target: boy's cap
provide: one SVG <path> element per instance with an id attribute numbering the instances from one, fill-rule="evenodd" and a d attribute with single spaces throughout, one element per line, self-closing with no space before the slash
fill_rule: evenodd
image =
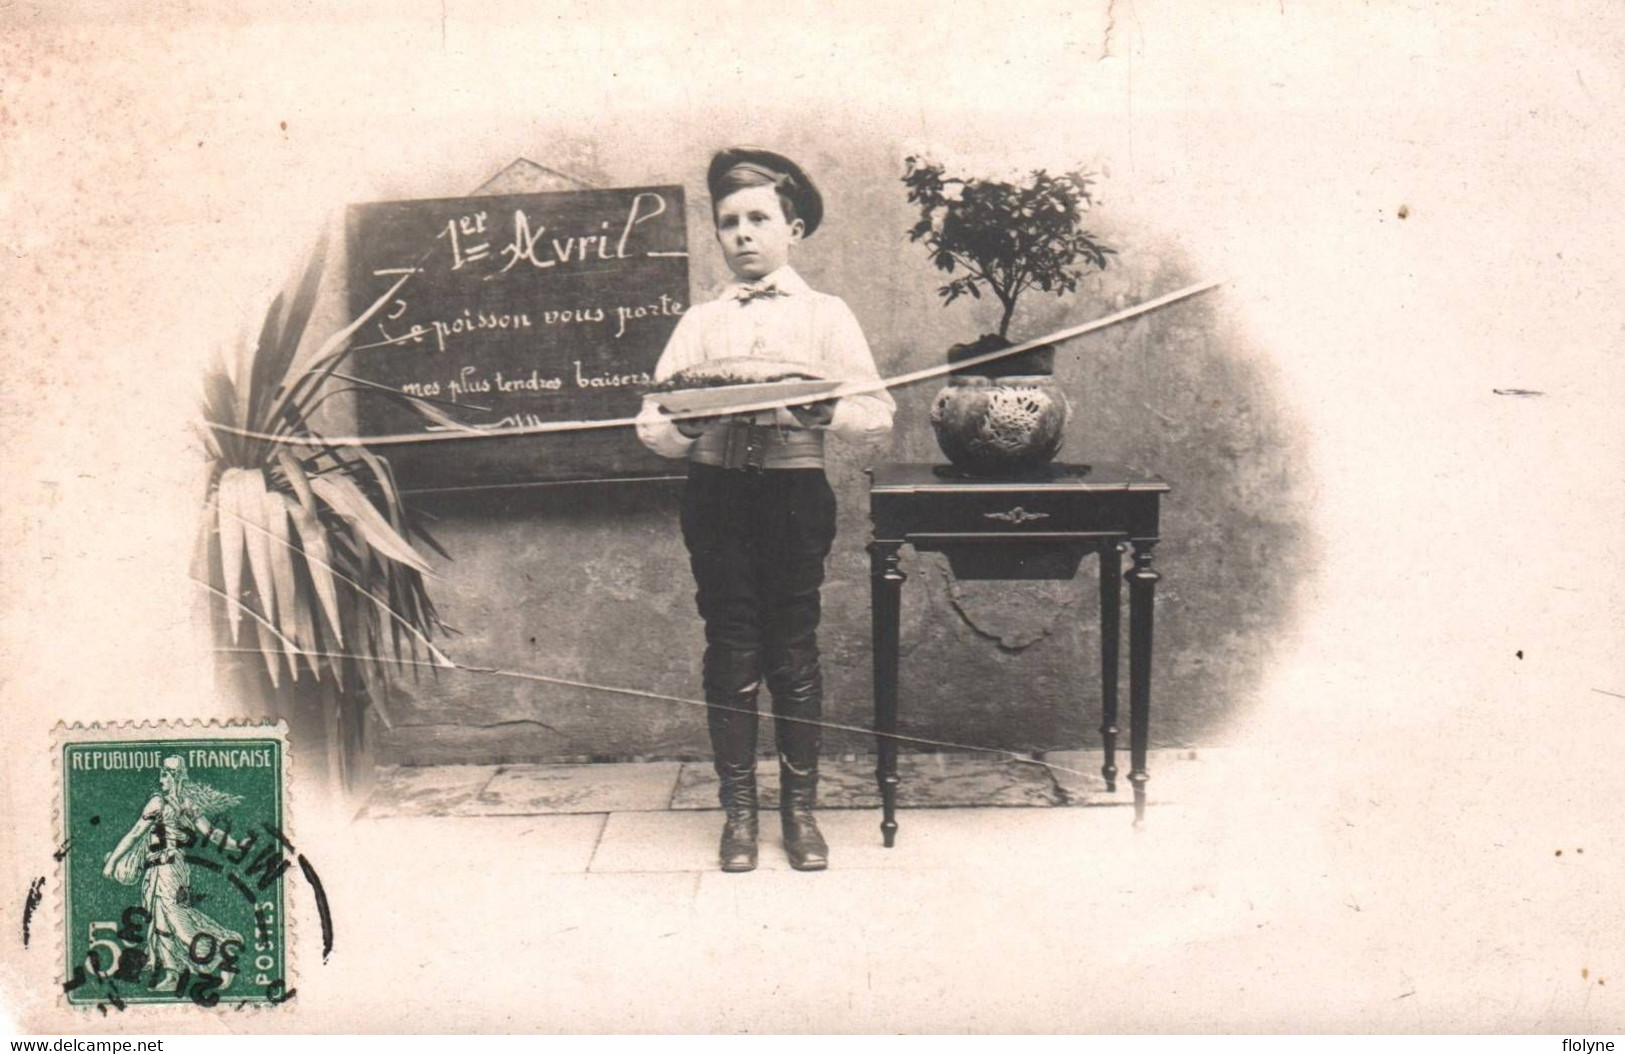
<path id="1" fill-rule="evenodd" d="M 719 184 L 728 171 L 740 165 L 746 165 L 763 170 L 775 179 L 782 191 L 794 205 L 797 215 L 804 223 L 804 236 L 811 236 L 822 220 L 823 204 L 821 195 L 798 164 L 778 153 L 752 147 L 732 147 L 718 152 L 711 161 L 707 177 L 708 187 L 714 202 L 718 200 Z"/>

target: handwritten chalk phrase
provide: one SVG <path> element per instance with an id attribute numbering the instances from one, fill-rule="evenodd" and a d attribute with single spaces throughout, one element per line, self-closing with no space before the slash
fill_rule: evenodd
<path id="1" fill-rule="evenodd" d="M 377 324 L 381 345 L 420 345 L 432 340 L 436 351 L 442 353 L 454 350 L 455 338 L 477 339 L 499 331 L 609 324 L 613 326 L 612 336 L 616 341 L 626 337 L 632 324 L 652 319 L 663 319 L 682 314 L 683 302 L 661 293 L 656 300 L 646 304 L 602 306 L 551 307 L 505 312 L 496 312 L 463 308 L 460 316 L 449 319 L 436 318 L 414 323 L 404 333 L 392 334 L 387 320 Z"/>
<path id="2" fill-rule="evenodd" d="M 555 193 L 513 194 L 361 204 L 348 210 L 351 309 L 357 315 L 389 293 L 356 338 L 354 372 L 365 382 L 353 395 L 361 434 L 479 430 L 570 420 L 616 420 L 636 413 L 661 352 L 688 305 L 687 219 L 680 186 L 649 186 Z M 628 429 L 569 440 L 504 437 L 474 448 L 426 443 L 391 456 L 392 467 L 406 490 L 579 478 L 644 477 L 663 468 Z M 439 416 L 380 394 L 380 387 L 436 402 Z"/>

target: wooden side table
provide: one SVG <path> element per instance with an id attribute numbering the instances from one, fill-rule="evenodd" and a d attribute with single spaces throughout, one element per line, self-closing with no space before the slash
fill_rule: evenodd
<path id="1" fill-rule="evenodd" d="M 1171 487 L 1161 479 L 1114 465 L 1051 465 L 1026 477 L 1003 479 L 968 477 L 949 467 L 914 463 L 887 463 L 870 471 L 872 621 L 878 781 L 883 803 L 882 835 L 886 847 L 896 844 L 897 730 L 902 572 L 898 564 L 901 546 L 945 553 L 956 577 L 963 579 L 1036 580 L 1073 578 L 1086 553 L 1100 554 L 1103 774 L 1108 791 L 1115 791 L 1120 621 L 1120 573 L 1130 584 L 1129 698 L 1131 770 L 1136 826 L 1144 819 L 1155 585 L 1161 576 L 1152 569 L 1152 550 L 1159 540 L 1160 499 Z M 1122 553 L 1132 546 L 1132 567 L 1122 575 Z"/>

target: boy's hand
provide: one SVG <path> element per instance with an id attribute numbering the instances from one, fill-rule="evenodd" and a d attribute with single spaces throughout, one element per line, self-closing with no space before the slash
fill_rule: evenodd
<path id="1" fill-rule="evenodd" d="M 676 420 L 672 422 L 680 433 L 689 439 L 696 439 L 701 435 L 719 419 L 715 417 L 693 417 Z"/>
<path id="2" fill-rule="evenodd" d="M 806 428 L 828 425 L 832 419 L 836 401 L 832 398 L 804 405 L 789 407 L 790 412 L 801 425 Z"/>

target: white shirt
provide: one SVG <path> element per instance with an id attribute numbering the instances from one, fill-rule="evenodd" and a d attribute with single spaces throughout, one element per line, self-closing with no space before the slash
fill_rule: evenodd
<path id="1" fill-rule="evenodd" d="M 654 371 L 656 383 L 680 370 L 709 361 L 732 357 L 761 357 L 807 365 L 818 376 L 845 382 L 880 379 L 872 354 L 855 316 L 841 298 L 815 291 L 788 264 L 754 283 L 732 282 L 716 300 L 690 308 L 679 320 Z M 849 441 L 872 441 L 890 432 L 895 403 L 888 391 L 882 390 L 839 398 L 830 423 L 822 428 Z M 652 397 L 646 397 L 635 428 L 641 441 L 657 454 L 670 458 L 686 456 L 696 441 L 682 434 Z M 778 295 L 748 298 L 752 291 L 773 287 Z M 781 422 L 790 415 L 780 410 Z"/>

